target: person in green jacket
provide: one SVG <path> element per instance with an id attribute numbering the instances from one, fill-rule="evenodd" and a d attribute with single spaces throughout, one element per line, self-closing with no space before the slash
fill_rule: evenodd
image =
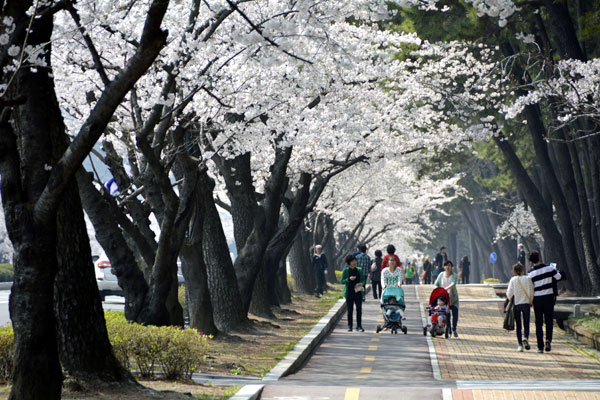
<path id="1" fill-rule="evenodd" d="M 415 277 L 416 273 L 416 264 L 414 263 L 408 263 L 405 273 L 405 278 L 406 284 L 412 284 L 413 282 L 413 278 Z"/>
<path id="2" fill-rule="evenodd" d="M 343 270 L 342 274 L 341 283 L 344 284 L 344 295 L 347 305 L 348 332 L 353 331 L 353 310 L 356 306 L 356 319 L 357 323 L 356 330 L 364 333 L 362 326 L 362 303 L 364 298 L 365 276 L 361 268 L 357 267 L 357 261 L 355 255 L 348 255 L 345 259 L 348 266 Z"/>
<path id="3" fill-rule="evenodd" d="M 451 261 L 447 261 L 444 265 L 445 271 L 439 274 L 435 282 L 435 287 L 443 287 L 448 291 L 450 298 L 450 308 L 452 315 L 452 330 L 454 337 L 458 337 L 457 331 L 459 299 L 457 288 L 457 281 L 458 277 L 456 273 L 453 272 L 453 264 Z"/>

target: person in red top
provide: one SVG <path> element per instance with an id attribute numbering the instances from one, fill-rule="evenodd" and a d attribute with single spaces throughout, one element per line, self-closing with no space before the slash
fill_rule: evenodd
<path id="1" fill-rule="evenodd" d="M 382 264 L 382 269 L 387 268 L 388 260 L 392 257 L 396 259 L 396 265 L 401 268 L 404 277 L 404 268 L 398 256 L 394 254 L 396 249 L 394 248 L 396 247 L 391 244 L 389 244 L 386 249 L 387 254 L 386 255 L 383 259 Z"/>

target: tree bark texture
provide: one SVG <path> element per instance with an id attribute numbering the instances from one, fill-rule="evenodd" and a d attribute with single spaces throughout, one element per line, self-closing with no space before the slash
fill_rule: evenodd
<path id="1" fill-rule="evenodd" d="M 91 249 L 75 179 L 73 183 L 67 187 L 57 213 L 57 256 L 59 269 L 55 279 L 54 302 L 54 312 L 57 323 L 59 356 L 62 366 L 69 375 L 83 381 L 93 382 L 97 380 L 108 382 L 135 381 L 130 373 L 123 368 L 114 355 L 109 339 L 91 257 Z"/>
<path id="2" fill-rule="evenodd" d="M 316 282 L 308 252 L 305 243 L 305 238 L 303 232 L 304 228 L 302 225 L 293 243 L 289 253 L 289 259 L 291 272 L 295 291 L 307 294 L 313 294 L 316 286 Z"/>
<path id="3" fill-rule="evenodd" d="M 242 300 L 227 243 L 223 230 L 222 225 L 213 197 L 214 181 L 204 172 L 199 177 L 199 192 L 204 212 L 204 217 L 202 223 L 202 248 L 207 270 L 209 291 L 213 308 L 213 315 L 215 324 L 220 331 L 229 332 L 239 327 L 246 322 L 246 312 L 243 307 Z"/>
<path id="4" fill-rule="evenodd" d="M 138 266 L 134 254 L 128 245 L 108 203 L 104 199 L 102 195 L 94 186 L 89 175 L 81 168 L 77 174 L 77 181 L 82 202 L 87 213 L 95 229 L 96 238 L 103 248 L 111 263 L 112 268 L 124 293 L 125 300 L 125 318 L 131 322 L 137 320 L 148 291 L 148 285 L 141 270 Z M 110 196 L 106 191 L 103 196 Z"/>

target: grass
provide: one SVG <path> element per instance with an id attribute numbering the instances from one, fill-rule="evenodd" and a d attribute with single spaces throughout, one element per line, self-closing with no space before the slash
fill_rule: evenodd
<path id="1" fill-rule="evenodd" d="M 227 399 L 231 397 L 240 390 L 241 386 L 232 386 L 225 389 L 215 388 L 218 390 L 209 391 L 195 396 L 196 399 L 203 400 L 223 400 Z"/>
<path id="2" fill-rule="evenodd" d="M 254 332 L 240 332 L 227 336 L 221 335 L 211 340 L 206 365 L 202 372 L 211 374 L 236 375 L 263 377 L 292 350 L 298 341 L 311 330 L 315 323 L 323 317 L 342 295 L 342 285 L 333 285 L 333 289 L 326 292 L 320 299 L 311 295 L 294 293 L 291 305 L 284 305 L 281 310 L 275 312 L 276 319 L 268 319 L 250 315 Z"/>
<path id="3" fill-rule="evenodd" d="M 14 272 L 13 269 L 13 265 L 11 264 L 7 264 L 4 263 L 0 264 L 0 282 L 9 282 L 13 281 Z"/>
<path id="4" fill-rule="evenodd" d="M 580 325 L 584 327 L 594 331 L 598 333 L 600 333 L 600 316 L 596 315 L 590 315 L 588 316 L 584 316 L 570 319 Z"/>

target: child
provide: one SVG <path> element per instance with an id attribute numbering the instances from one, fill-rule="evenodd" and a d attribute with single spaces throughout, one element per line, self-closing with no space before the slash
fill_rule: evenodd
<path id="1" fill-rule="evenodd" d="M 440 315 L 446 315 L 447 311 L 448 311 L 446 302 L 445 298 L 441 297 L 439 297 L 437 301 L 437 306 L 433 307 L 431 310 L 435 312 L 429 317 L 430 321 L 429 320 L 429 325 L 436 324 L 438 323 L 438 320 Z"/>

